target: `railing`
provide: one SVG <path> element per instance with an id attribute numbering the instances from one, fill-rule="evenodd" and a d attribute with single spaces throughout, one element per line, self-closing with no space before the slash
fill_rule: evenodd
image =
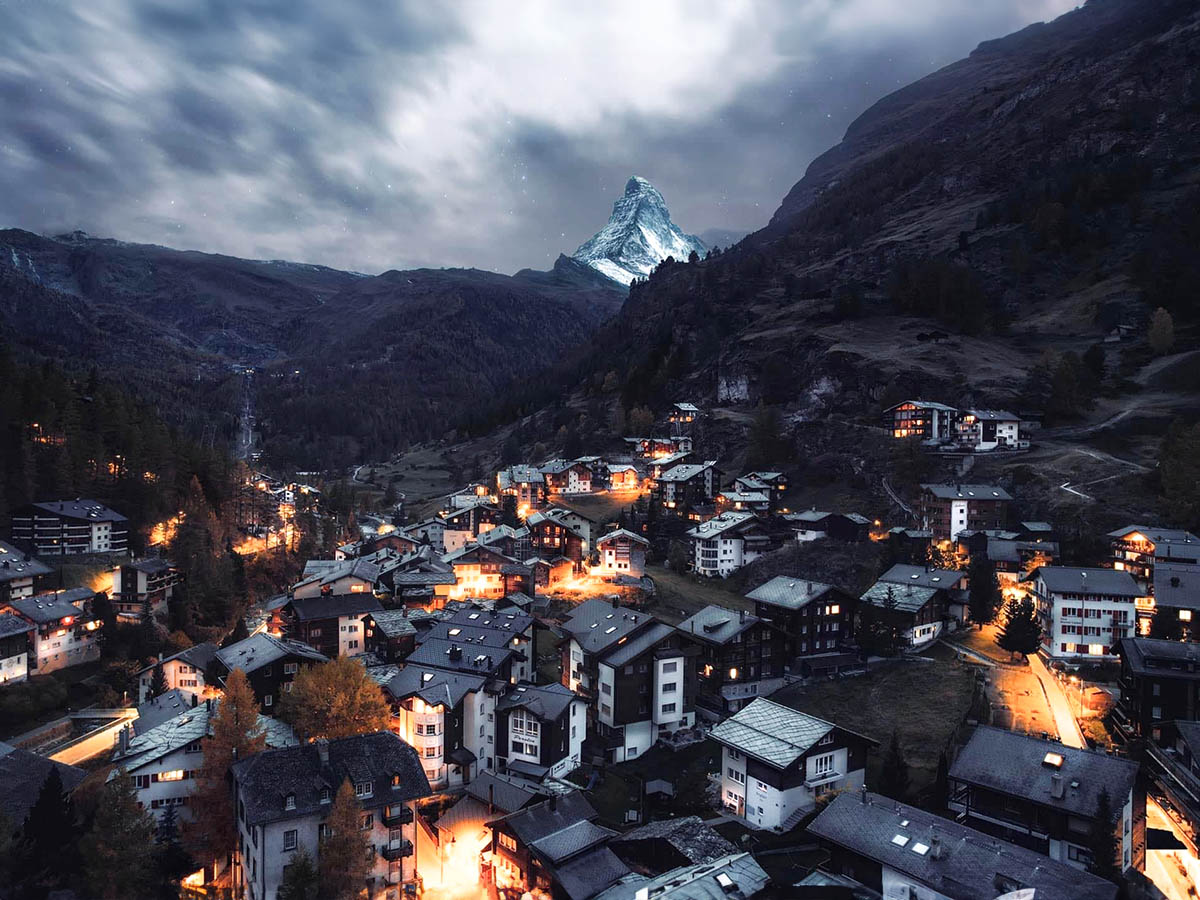
<path id="1" fill-rule="evenodd" d="M 389 845 L 382 848 L 381 854 L 386 860 L 391 861 L 400 860 L 413 854 L 413 846 L 412 842 L 405 840 L 394 846 Z"/>
<path id="2" fill-rule="evenodd" d="M 413 812 L 411 808 L 404 806 L 397 810 L 386 812 L 383 817 L 384 824 L 388 827 L 394 827 L 399 825 L 408 824 L 413 821 Z"/>

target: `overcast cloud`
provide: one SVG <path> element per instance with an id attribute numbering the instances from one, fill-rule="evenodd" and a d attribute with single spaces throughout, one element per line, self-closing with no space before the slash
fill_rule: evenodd
<path id="1" fill-rule="evenodd" d="M 545 267 L 600 229 L 630 173 L 646 176 L 662 191 L 677 223 L 690 232 L 760 228 L 812 159 L 839 139 L 849 123 L 877 98 L 968 53 L 978 42 L 1060 14 L 1075 4 L 1069 0 L 725 0 L 597 2 L 330 0 L 0 0 L 0 225 L 50 233 L 81 229 L 96 235 L 253 257 L 286 258 L 372 272 L 411 266 L 473 266 L 511 272 L 524 266 Z"/>

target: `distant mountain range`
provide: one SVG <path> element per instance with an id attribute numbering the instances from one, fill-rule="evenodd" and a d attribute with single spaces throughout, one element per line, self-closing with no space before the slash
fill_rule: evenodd
<path id="1" fill-rule="evenodd" d="M 616 201 L 609 221 L 604 228 L 577 249 L 571 258 L 584 263 L 614 280 L 627 285 L 636 278 L 645 278 L 664 259 L 671 257 L 678 261 L 686 261 L 692 252 L 702 256 L 708 248 L 698 237 L 684 233 L 671 219 L 669 211 L 660 192 L 647 180 L 635 175 L 627 182 L 623 196 Z"/>

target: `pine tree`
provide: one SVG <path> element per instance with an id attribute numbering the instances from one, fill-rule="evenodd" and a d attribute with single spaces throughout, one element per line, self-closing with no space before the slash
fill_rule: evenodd
<path id="1" fill-rule="evenodd" d="M 325 821 L 326 831 L 320 842 L 319 867 L 320 894 L 323 900 L 357 900 L 368 873 L 366 844 L 361 825 L 361 808 L 357 802 L 351 782 L 346 778 L 339 789 Z"/>
<path id="2" fill-rule="evenodd" d="M 163 665 L 160 660 L 155 665 L 152 671 L 152 678 L 149 690 L 149 694 L 151 699 L 166 693 L 168 689 Z"/>
<path id="3" fill-rule="evenodd" d="M 179 897 L 180 883 L 185 876 L 196 868 L 188 853 L 181 846 L 176 810 L 174 805 L 166 807 L 159 822 L 157 831 L 156 864 L 158 887 L 158 896 L 163 900 L 172 900 Z"/>
<path id="4" fill-rule="evenodd" d="M 291 862 L 283 868 L 283 876 L 277 894 L 277 900 L 317 900 L 319 883 L 319 874 L 312 858 L 306 849 L 300 848 L 292 858 Z"/>
<path id="5" fill-rule="evenodd" d="M 1030 597 L 1018 598 L 1014 597 L 1007 602 L 1004 608 L 1004 621 L 996 640 L 997 645 L 1013 654 L 1027 655 L 1038 650 L 1041 638 L 1041 627 L 1036 608 Z"/>
<path id="6" fill-rule="evenodd" d="M 21 877 L 34 883 L 49 887 L 62 883 L 65 875 L 69 874 L 69 861 L 63 858 L 63 845 L 72 843 L 78 832 L 74 807 L 66 793 L 58 767 L 52 766 L 24 823 L 16 850 L 16 867 Z"/>
<path id="7" fill-rule="evenodd" d="M 233 805 L 227 781 L 228 768 L 237 760 L 247 758 L 265 747 L 265 738 L 258 720 L 259 706 L 245 673 L 237 668 L 226 679 L 224 695 L 210 719 L 210 735 L 202 740 L 203 759 L 195 778 L 195 787 L 190 802 L 194 820 L 185 827 L 185 842 L 197 860 L 206 862 L 223 858 L 233 851 L 237 838 Z"/>
<path id="8" fill-rule="evenodd" d="M 106 784 L 90 831 L 84 836 L 79 845 L 84 867 L 84 876 L 93 896 L 106 900 L 125 900 L 147 896 L 154 877 L 154 837 L 156 829 L 153 815 L 139 807 L 135 788 L 131 778 L 123 769 Z"/>
<path id="9" fill-rule="evenodd" d="M 897 732 L 893 731 L 892 737 L 882 762 L 880 777 L 880 791 L 887 796 L 900 801 L 904 800 L 907 794 L 910 781 L 908 765 L 902 751 Z"/>
<path id="10" fill-rule="evenodd" d="M 988 560 L 982 557 L 972 561 L 969 573 L 969 605 L 970 619 L 980 627 L 993 622 L 996 617 L 1001 598 L 994 565 Z"/>
<path id="11" fill-rule="evenodd" d="M 949 797 L 948 761 L 944 749 L 939 756 L 931 800 L 934 811 L 941 812 L 947 808 Z"/>
<path id="12" fill-rule="evenodd" d="M 279 716 L 291 725 L 305 739 L 334 739 L 387 730 L 390 724 L 391 710 L 378 684 L 368 676 L 364 667 L 350 657 L 339 657 L 327 663 L 302 668 L 293 681 L 292 691 L 283 695 Z"/>
<path id="13" fill-rule="evenodd" d="M 233 628 L 227 637 L 221 643 L 221 647 L 224 648 L 244 640 L 249 637 L 249 631 L 243 616 L 238 616 Z"/>
<path id="14" fill-rule="evenodd" d="M 1119 874 L 1112 802 L 1107 787 L 1102 787 L 1097 798 L 1097 804 L 1090 831 L 1088 844 L 1091 857 L 1088 868 L 1094 875 L 1115 882 Z"/>

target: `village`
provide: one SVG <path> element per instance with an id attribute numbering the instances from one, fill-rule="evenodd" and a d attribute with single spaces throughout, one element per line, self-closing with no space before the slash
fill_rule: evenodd
<path id="1" fill-rule="evenodd" d="M 923 483 L 912 520 L 894 526 L 851 510 L 790 509 L 793 487 L 784 468 L 729 473 L 696 449 L 702 407 L 679 401 L 618 453 L 511 463 L 442 497 L 404 497 L 345 522 L 333 553 L 304 560 L 301 577 L 250 609 L 230 635 L 154 659 L 134 674 L 136 693 L 116 708 L 82 710 L 9 739 L 0 788 L 18 825 L 55 778 L 65 794 L 96 770 L 128 783 L 139 809 L 185 833 L 198 822 L 229 832 L 182 880 L 185 896 L 286 900 L 323 876 L 339 850 L 332 821 L 349 814 L 367 861 L 344 864 L 372 898 L 682 898 L 803 896 L 976 898 L 1032 889 L 1038 897 L 1117 898 L 1117 879 L 1148 896 L 1191 897 L 1200 874 L 1200 654 L 1191 623 L 1200 612 L 1200 538 L 1182 529 L 1137 522 L 1100 537 L 1108 556 L 1094 567 L 1065 566 L 1055 523 L 1025 520 L 1009 491 L 989 483 Z M 130 558 L 126 517 L 98 501 L 53 499 L 15 510 L 0 555 L 0 693 L 101 659 L 106 622 L 149 627 L 164 619 L 181 576 L 165 555 Z M 888 409 L 882 432 L 933 453 L 1002 454 L 1030 447 L 1018 417 L 914 399 Z M 299 507 L 320 510 L 322 487 L 254 471 L 245 482 L 241 553 L 296 552 Z M 831 582 L 800 568 L 793 553 L 854 553 L 858 547 L 881 566 L 860 584 Z M 103 579 L 53 588 L 56 564 L 84 554 L 113 560 Z M 774 554 L 787 570 L 732 592 L 730 577 Z M 225 753 L 215 806 L 210 765 L 239 712 L 244 734 Z"/>

